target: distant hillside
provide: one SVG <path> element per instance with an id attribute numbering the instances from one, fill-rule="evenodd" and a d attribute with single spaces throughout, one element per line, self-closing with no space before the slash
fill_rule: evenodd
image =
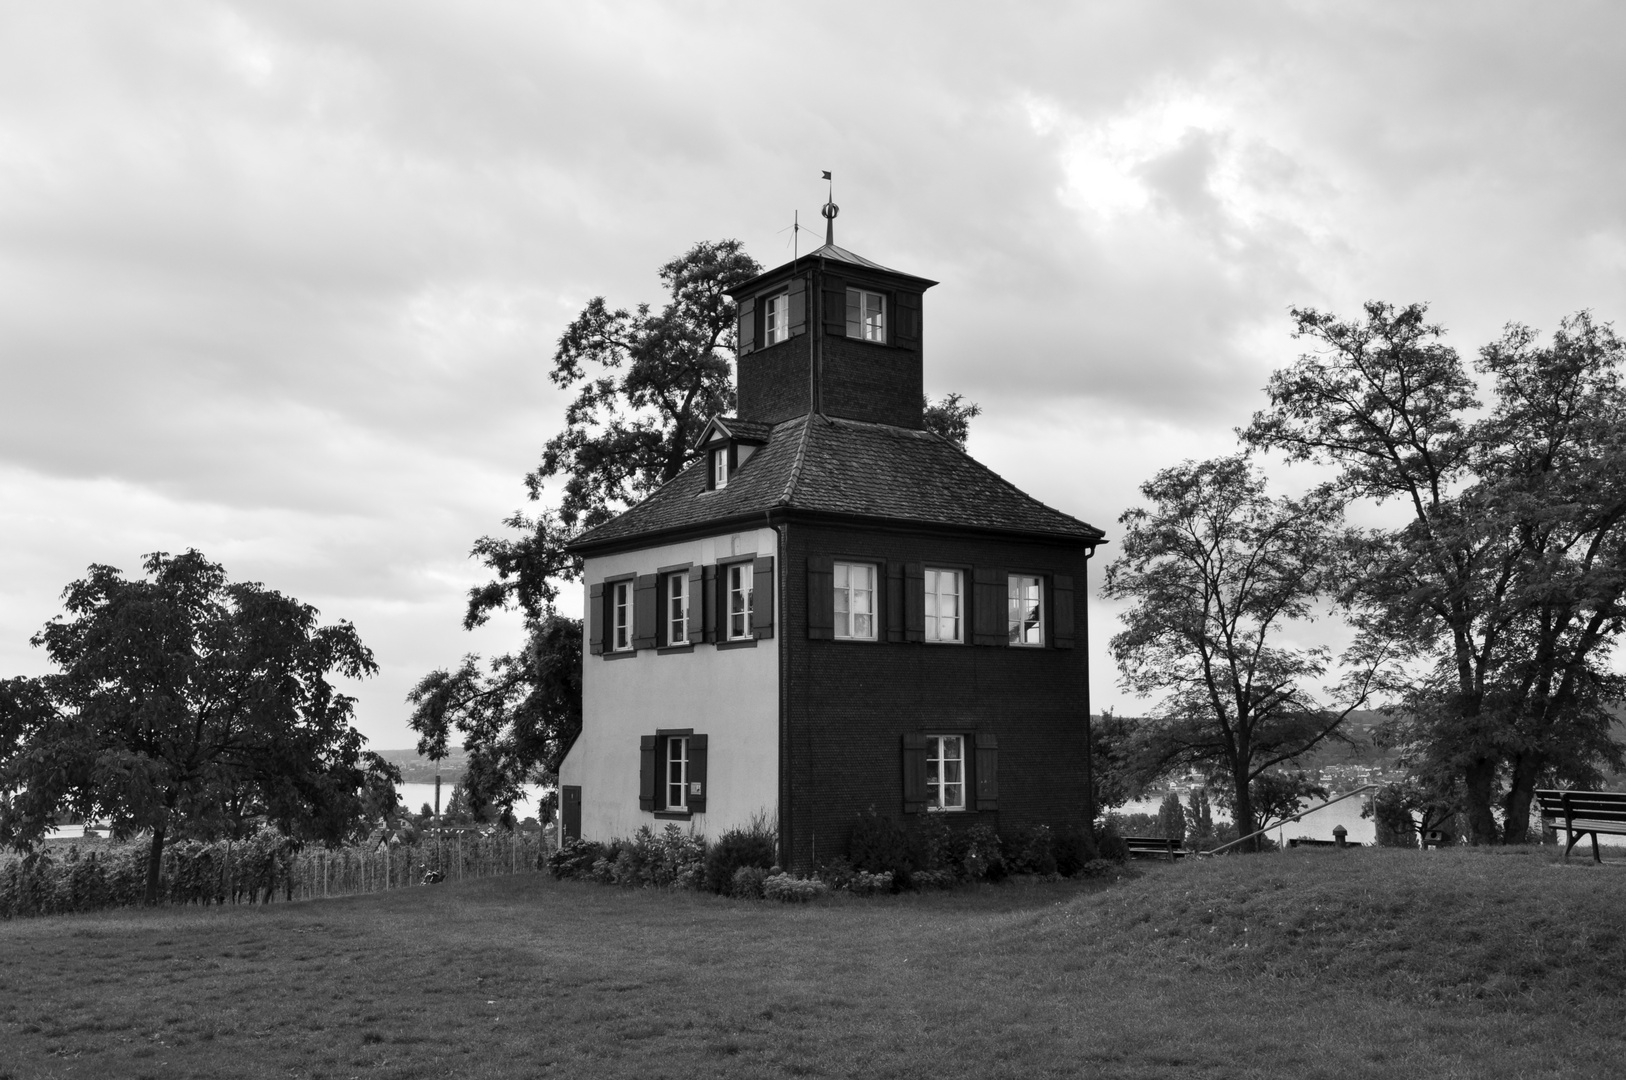
<path id="1" fill-rule="evenodd" d="M 437 762 L 421 756 L 413 749 L 379 750 L 380 755 L 397 766 L 401 770 L 403 782 L 432 784 L 437 773 L 441 776 L 443 786 L 448 788 L 460 780 L 466 768 L 467 753 L 459 748 L 449 750 L 447 757 Z"/>

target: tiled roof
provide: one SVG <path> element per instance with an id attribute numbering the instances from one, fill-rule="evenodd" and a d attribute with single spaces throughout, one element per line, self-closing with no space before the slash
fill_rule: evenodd
<path id="1" fill-rule="evenodd" d="M 812 414 L 773 425 L 767 444 L 742 465 L 722 491 L 707 491 L 707 471 L 697 462 L 630 510 L 584 534 L 572 545 L 588 547 L 781 509 L 860 516 L 884 521 L 973 528 L 1094 542 L 1103 536 L 1100 530 L 1032 498 L 942 438 L 928 432 Z"/>

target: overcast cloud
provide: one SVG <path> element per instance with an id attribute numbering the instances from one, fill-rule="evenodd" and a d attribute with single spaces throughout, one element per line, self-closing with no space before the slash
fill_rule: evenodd
<path id="1" fill-rule="evenodd" d="M 359 688 L 361 729 L 381 747 L 410 745 L 403 694 L 428 669 L 514 643 L 514 621 L 462 633 L 462 595 L 482 577 L 467 548 L 525 499 L 519 482 L 560 420 L 565 396 L 545 378 L 555 339 L 586 299 L 659 302 L 656 267 L 699 240 L 739 237 L 766 266 L 788 260 L 792 211 L 816 222 L 824 168 L 836 174 L 839 243 L 879 262 L 943 282 L 926 297 L 927 387 L 981 402 L 969 449 L 1020 487 L 1108 531 L 1157 467 L 1229 450 L 1270 371 L 1295 355 L 1286 311 L 1299 304 L 1352 313 L 1363 299 L 1425 300 L 1467 354 L 1513 319 L 1546 329 L 1583 306 L 1607 321 L 1626 318 L 1626 64 L 1626 12 L 1609 4 L 693 4 L 391 3 L 9 5 L 0 16 L 0 677 L 45 670 L 26 638 L 60 609 L 59 590 L 94 561 L 136 571 L 143 552 L 199 547 L 240 579 L 257 579 L 356 623 L 384 670 Z M 1092 605 L 1096 703 L 1136 710 L 1116 689 L 1103 647 L 1114 626 L 1110 607 Z"/>

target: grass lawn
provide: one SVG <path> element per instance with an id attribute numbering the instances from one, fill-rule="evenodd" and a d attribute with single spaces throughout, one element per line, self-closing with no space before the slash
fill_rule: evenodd
<path id="1" fill-rule="evenodd" d="M 923 1077 L 1477 1077 L 1626 1076 L 1626 864 L 1559 866 L 1550 848 L 1491 852 L 1312 851 L 1155 866 L 1117 884 L 1023 884 L 864 901 L 841 897 L 802 908 L 619 889 L 524 876 L 262 908 L 131 911 L 0 923 L 0 1077 L 253 1077 Z"/>

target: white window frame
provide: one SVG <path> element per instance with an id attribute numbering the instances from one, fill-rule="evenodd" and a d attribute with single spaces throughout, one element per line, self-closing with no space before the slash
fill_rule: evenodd
<path id="1" fill-rule="evenodd" d="M 711 478 L 713 490 L 721 490 L 726 488 L 729 479 L 728 458 L 728 448 L 726 445 L 711 451 Z"/>
<path id="2" fill-rule="evenodd" d="M 667 646 L 679 646 L 689 644 L 689 616 L 691 599 L 687 571 L 667 573 L 662 590 L 662 616 L 665 621 Z"/>
<path id="3" fill-rule="evenodd" d="M 662 755 L 663 810 L 671 811 L 688 811 L 687 801 L 689 786 L 689 737 L 675 735 L 665 737 Z M 673 800 L 674 791 L 677 797 Z"/>
<path id="4" fill-rule="evenodd" d="M 834 637 L 839 640 L 868 641 L 877 640 L 877 621 L 876 598 L 878 582 L 877 565 L 868 563 L 836 561 L 833 568 L 834 594 Z M 855 586 L 852 572 L 862 570 L 867 577 L 867 588 Z M 855 601 L 859 596 L 864 598 L 863 610 L 856 610 Z M 862 618 L 868 620 L 868 632 L 862 632 L 859 622 Z"/>
<path id="5" fill-rule="evenodd" d="M 754 566 L 751 562 L 730 563 L 725 567 L 726 625 L 725 640 L 734 641 L 751 639 L 753 635 L 752 618 L 753 614 Z"/>
<path id="6" fill-rule="evenodd" d="M 927 809 L 931 811 L 958 812 L 967 810 L 966 736 L 961 735 L 928 735 L 926 780 L 927 792 Z M 958 778 L 952 780 L 948 779 L 951 764 Z M 951 747 L 956 753 L 951 758 L 949 751 Z"/>
<path id="7" fill-rule="evenodd" d="M 1007 619 L 1008 643 L 1016 647 L 1044 647 L 1045 640 L 1044 579 L 1040 575 L 1012 574 L 1008 578 L 1008 615 Z"/>
<path id="8" fill-rule="evenodd" d="M 623 580 L 611 583 L 610 619 L 611 627 L 611 652 L 627 652 L 633 650 L 632 642 L 634 609 L 633 580 Z"/>
<path id="9" fill-rule="evenodd" d="M 925 641 L 936 643 L 964 643 L 965 624 L 964 613 L 964 571 L 926 566 L 924 573 Z M 944 614 L 944 600 L 952 600 L 952 613 Z M 950 634 L 942 633 L 944 620 L 951 620 Z M 945 592 L 945 582 L 952 587 Z"/>
<path id="10" fill-rule="evenodd" d="M 790 335 L 789 314 L 789 292 L 780 292 L 765 299 L 763 304 L 764 318 L 764 347 L 788 340 Z"/>
<path id="11" fill-rule="evenodd" d="M 859 288 L 848 288 L 847 293 L 847 337 L 884 344 L 887 340 L 886 294 Z M 856 309 L 856 321 L 852 316 Z"/>

